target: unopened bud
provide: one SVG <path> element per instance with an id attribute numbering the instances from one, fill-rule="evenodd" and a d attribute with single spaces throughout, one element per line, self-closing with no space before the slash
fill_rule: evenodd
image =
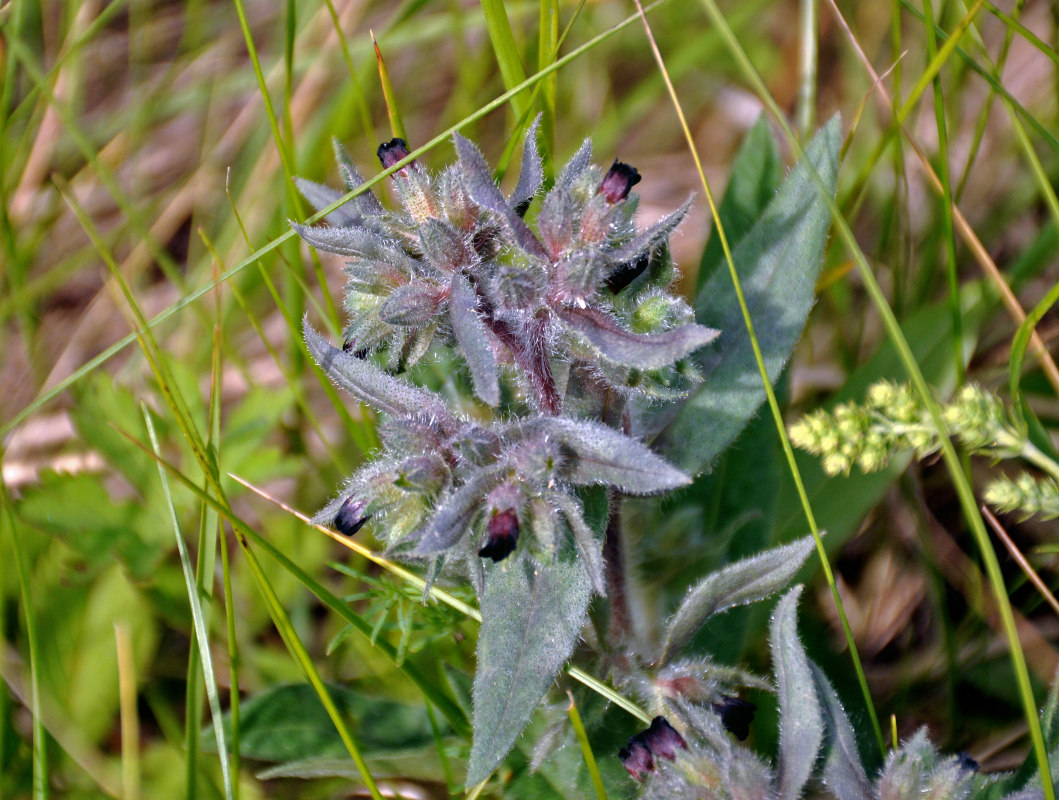
<path id="1" fill-rule="evenodd" d="M 642 179 L 638 172 L 634 167 L 615 160 L 613 164 L 604 177 L 600 185 L 599 190 L 606 198 L 609 203 L 614 204 L 623 200 L 627 197 L 632 187 Z"/>
<path id="2" fill-rule="evenodd" d="M 618 754 L 625 768 L 634 779 L 641 780 L 644 773 L 653 772 L 655 768 L 653 757 L 650 750 L 634 736 L 625 748 L 620 749 Z"/>
<path id="3" fill-rule="evenodd" d="M 756 708 L 754 704 L 736 697 L 726 695 L 712 705 L 713 710 L 720 716 L 722 723 L 726 729 L 740 740 L 745 740 L 749 734 L 749 727 L 753 719 Z"/>
<path id="4" fill-rule="evenodd" d="M 488 540 L 487 544 L 479 551 L 478 555 L 483 558 L 489 558 L 496 562 L 501 561 L 514 551 L 517 545 L 519 532 L 518 516 L 515 510 L 510 508 L 492 516 L 487 524 Z"/>
<path id="5" fill-rule="evenodd" d="M 363 513 L 367 505 L 365 501 L 349 497 L 339 509 L 332 523 L 336 530 L 346 536 L 353 536 L 367 521 L 371 516 Z"/>
<path id="6" fill-rule="evenodd" d="M 388 169 L 396 164 L 410 154 L 407 144 L 404 139 L 396 137 L 389 141 L 380 144 L 377 150 L 377 155 L 384 169 Z"/>

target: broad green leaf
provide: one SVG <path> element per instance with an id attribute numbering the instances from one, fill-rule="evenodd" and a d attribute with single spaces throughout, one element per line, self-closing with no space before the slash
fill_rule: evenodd
<path id="1" fill-rule="evenodd" d="M 478 645 L 478 667 L 474 683 L 474 735 L 466 784 L 472 786 L 487 778 L 511 748 L 574 647 L 586 616 L 591 587 L 586 572 L 579 563 L 557 561 L 545 566 L 536 565 L 524 552 L 518 558 L 488 568 L 481 603 L 483 619 Z"/>
<path id="2" fill-rule="evenodd" d="M 853 728 L 833 688 L 821 669 L 816 664 L 810 663 L 828 735 L 827 752 L 822 774 L 823 781 L 834 796 L 846 800 L 871 800 L 871 787 L 862 764 Z"/>
<path id="3" fill-rule="evenodd" d="M 270 688 L 242 702 L 240 709 L 239 742 L 242 756 L 262 761 L 287 762 L 309 759 L 346 757 L 345 763 L 355 769 L 331 720 L 312 687 L 305 683 Z M 433 745 L 433 736 L 425 709 L 422 705 L 411 705 L 369 696 L 345 687 L 330 684 L 327 688 L 338 710 L 356 732 L 359 745 L 364 753 L 403 750 Z M 231 715 L 226 715 L 224 722 L 226 736 L 230 738 Z"/>
<path id="4" fill-rule="evenodd" d="M 690 591 L 668 624 L 661 659 L 664 664 L 678 653 L 710 617 L 733 607 L 761 600 L 784 588 L 793 578 L 814 548 L 814 540 L 810 535 L 788 545 L 770 549 L 751 557 L 744 559 L 706 577 Z"/>
<path id="5" fill-rule="evenodd" d="M 780 737 L 778 767 L 778 800 L 797 800 L 813 770 L 823 737 L 824 723 L 811 669 L 797 630 L 797 603 L 803 587 L 797 586 L 781 598 L 774 613 L 770 634 L 770 642 L 777 685 L 777 693 L 780 716 Z"/>
<path id="6" fill-rule="evenodd" d="M 840 124 L 836 117 L 818 134 L 765 211 L 732 253 L 771 382 L 777 379 L 799 337 L 814 299 L 815 282 L 821 265 L 830 222 L 830 207 L 812 171 L 816 172 L 828 192 L 833 193 L 837 175 L 840 140 Z M 715 343 L 699 351 L 695 358 L 706 378 L 702 386 L 688 399 L 661 437 L 660 449 L 679 467 L 692 474 L 702 471 L 730 444 L 764 401 L 765 392 L 728 270 L 719 270 L 705 282 L 697 302 L 696 315 L 699 323 L 723 331 Z"/>
<path id="7" fill-rule="evenodd" d="M 734 249 L 764 212 L 781 184 L 783 177 L 783 165 L 778 146 L 771 132 L 767 117 L 762 115 L 747 135 L 731 167 L 731 173 L 718 212 L 729 247 Z M 696 284 L 697 291 L 724 266 L 725 258 L 718 229 L 714 224 L 701 259 Z"/>

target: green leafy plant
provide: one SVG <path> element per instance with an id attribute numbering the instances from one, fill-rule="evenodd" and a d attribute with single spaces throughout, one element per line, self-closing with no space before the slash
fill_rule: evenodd
<path id="1" fill-rule="evenodd" d="M 453 141 L 459 161 L 436 175 L 413 158 L 400 138 L 381 145 L 378 154 L 403 208 L 388 212 L 372 193 L 363 191 L 328 215 L 326 227 L 294 226 L 310 245 L 346 258 L 348 325 L 338 348 L 304 323 L 308 351 L 334 383 L 383 414 L 380 454 L 353 474 L 314 520 L 351 536 L 367 523 L 394 556 L 426 565 L 429 585 L 443 575 L 460 574 L 476 588 L 482 613 L 474 691 L 474 737 L 466 780 L 473 785 L 485 779 L 507 753 L 581 636 L 593 595 L 609 599 L 610 634 L 600 651 L 622 655 L 614 678 L 624 686 L 668 686 L 674 702 L 689 697 L 721 708 L 740 686 L 739 672 L 714 680 L 706 662 L 674 660 L 705 620 L 715 612 L 768 595 L 789 580 L 813 547 L 809 538 L 725 571 L 694 588 L 670 623 L 660 655 L 622 622 L 628 576 L 613 551 L 620 546 L 623 496 L 664 493 L 690 484 L 691 476 L 644 443 L 646 437 L 695 473 L 704 468 L 739 431 L 764 399 L 760 389 L 733 394 L 723 380 L 751 373 L 745 338 L 701 323 L 712 316 L 733 322 L 719 304 L 731 295 L 709 281 L 698 312 L 670 290 L 676 275 L 667 240 L 686 214 L 691 200 L 644 231 L 635 226 L 637 170 L 617 161 L 606 171 L 591 164 L 591 145 L 586 140 L 545 192 L 534 123 L 527 136 L 516 187 L 505 197 L 476 146 L 457 134 Z M 755 311 L 786 309 L 765 342 L 771 369 L 779 371 L 804 321 L 827 227 L 818 181 L 834 181 L 838 123 L 831 124 L 740 243 Z M 432 390 L 417 366 L 431 353 L 455 353 L 465 381 Z M 328 208 L 342 196 L 334 190 L 302 180 L 300 190 L 318 209 Z M 335 147 L 348 190 L 357 191 L 363 181 L 344 152 Z M 688 455 L 701 427 L 721 436 Z M 806 258 L 796 275 L 782 270 L 793 249 Z M 678 431 L 692 425 L 693 443 Z"/>

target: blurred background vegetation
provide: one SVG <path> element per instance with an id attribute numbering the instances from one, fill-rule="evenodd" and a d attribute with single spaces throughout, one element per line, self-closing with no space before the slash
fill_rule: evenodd
<path id="1" fill-rule="evenodd" d="M 330 137 L 337 137 L 366 176 L 376 174 L 375 145 L 393 135 L 369 30 L 377 37 L 410 146 L 418 147 L 457 124 L 498 164 L 520 126 L 510 104 L 477 114 L 507 88 L 628 19 L 632 21 L 542 79 L 531 109 L 545 109 L 545 150 L 560 163 L 591 135 L 599 163 L 617 156 L 641 170 L 641 223 L 650 222 L 702 187 L 632 3 L 311 0 L 302 3 L 13 0 L 0 6 L 0 265 L 0 416 L 3 462 L 0 526 L 0 797 L 226 796 L 210 708 L 227 712 L 238 796 L 357 796 L 361 783 L 305 672 L 340 686 L 333 697 L 376 778 L 405 797 L 446 797 L 459 786 L 469 741 L 458 721 L 473 670 L 475 623 L 445 606 L 419 604 L 419 589 L 343 548 L 228 476 L 234 474 L 310 514 L 376 443 L 372 416 L 329 388 L 303 353 L 297 326 L 307 308 L 334 332 L 341 320 L 341 262 L 320 259 L 290 236 L 287 220 L 309 215 L 289 180 L 293 174 L 338 186 Z M 965 379 L 1003 388 L 1017 312 L 997 288 L 1006 282 L 1022 308 L 1032 308 L 1059 278 L 1058 2 L 847 2 L 744 0 L 719 6 L 774 102 L 805 133 L 838 111 L 847 138 L 838 199 L 931 383 L 943 397 Z M 924 723 L 945 748 L 968 751 L 989 770 L 1017 765 L 1027 751 L 1026 732 L 993 604 L 944 468 L 904 461 L 877 475 L 827 479 L 812 458 L 799 458 L 830 551 L 879 715 L 904 737 Z M 691 581 L 729 559 L 805 532 L 803 516 L 769 419 L 754 422 L 714 471 L 656 514 L 644 507 L 640 559 L 662 602 L 673 602 Z M 715 192 L 724 186 L 736 148 L 766 106 L 705 2 L 665 0 L 647 12 Z M 790 416 L 839 399 L 860 398 L 875 377 L 905 377 L 845 251 L 830 251 L 807 332 L 780 388 Z M 812 658 L 825 665 L 857 722 L 867 722 L 827 586 L 814 567 L 801 623 Z M 1027 659 L 1041 693 L 1059 664 L 1059 621 L 1010 557 L 1003 564 Z M 745 611 L 699 637 L 700 650 L 767 670 L 766 612 Z M 488 791 L 503 797 L 581 796 L 577 789 L 524 769 L 549 715 L 544 714 Z M 614 798 L 632 790 L 613 752 L 637 726 L 587 700 L 597 755 Z M 673 243 L 686 291 L 693 294 L 711 224 L 702 194 Z M 1054 585 L 1056 524 L 1003 520 L 1011 540 Z M 1029 359 L 1023 390 L 1047 430 L 1059 426 L 1059 396 L 1037 357 Z M 482 11 L 505 8 L 515 45 L 507 50 Z M 952 220 L 929 172 L 937 173 L 963 215 Z M 1059 323 L 1053 312 L 1037 328 L 1053 351 Z M 453 159 L 445 141 L 422 158 L 435 168 Z M 138 315 L 158 321 L 140 342 L 130 334 Z M 240 546 L 231 517 L 253 535 Z M 937 85 L 927 67 L 941 47 Z M 152 435 L 168 472 L 150 455 Z M 514 99 L 530 109 L 529 89 Z"/>

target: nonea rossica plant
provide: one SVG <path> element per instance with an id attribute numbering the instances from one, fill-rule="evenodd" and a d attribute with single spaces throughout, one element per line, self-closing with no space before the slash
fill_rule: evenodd
<path id="1" fill-rule="evenodd" d="M 368 191 L 328 215 L 326 227 L 294 226 L 309 245 L 346 257 L 348 326 L 340 346 L 332 346 L 306 322 L 305 340 L 315 360 L 335 383 L 384 415 L 380 428 L 382 451 L 354 474 L 315 520 L 350 536 L 367 523 L 394 556 L 426 564 L 430 582 L 444 571 L 466 576 L 478 591 L 483 620 L 474 693 L 474 736 L 468 781 L 486 778 L 514 741 L 581 634 L 591 596 L 607 594 L 602 540 L 617 495 L 659 493 L 685 485 L 691 478 L 626 432 L 630 401 L 662 403 L 685 396 L 700 379 L 690 355 L 719 335 L 696 321 L 688 303 L 669 289 L 677 275 L 668 250 L 668 237 L 685 216 L 691 201 L 644 231 L 635 226 L 637 170 L 616 161 L 605 171 L 591 163 L 591 142 L 582 145 L 534 207 L 544 181 L 534 125 L 527 136 L 518 183 L 509 197 L 502 194 L 476 145 L 458 135 L 453 138 L 458 161 L 436 175 L 414 160 L 400 138 L 381 145 L 378 154 L 384 168 L 396 167 L 391 182 L 404 208 L 390 212 Z M 448 395 L 416 385 L 407 375 L 420 361 L 450 357 L 462 368 Z M 341 195 L 325 187 L 302 180 L 300 190 L 321 209 Z M 339 147 L 339 167 L 351 191 L 363 181 Z M 527 651 L 514 673 L 497 667 L 521 648 Z M 486 694 L 506 698 L 503 704 L 492 703 Z"/>

